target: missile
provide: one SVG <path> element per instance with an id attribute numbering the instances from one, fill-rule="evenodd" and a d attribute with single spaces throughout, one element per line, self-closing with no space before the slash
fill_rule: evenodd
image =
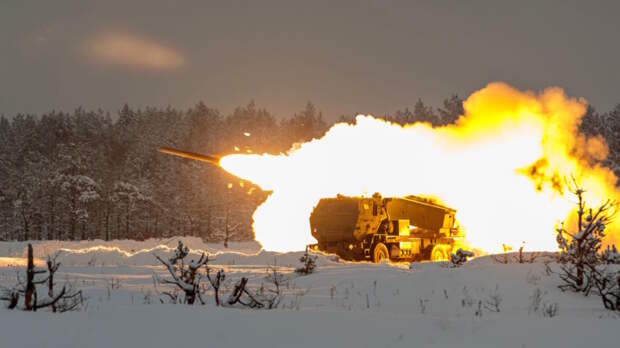
<path id="1" fill-rule="evenodd" d="M 219 166 L 220 158 L 216 156 L 210 155 L 206 155 L 185 151 L 170 148 L 166 147 L 159 147 L 159 151 L 166 154 L 183 158 L 209 163 L 214 165 Z"/>

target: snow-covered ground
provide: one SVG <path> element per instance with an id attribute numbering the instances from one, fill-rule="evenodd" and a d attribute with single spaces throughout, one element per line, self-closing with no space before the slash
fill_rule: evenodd
<path id="1" fill-rule="evenodd" d="M 241 276 L 248 276 L 252 286 L 258 287 L 265 282 L 266 267 L 274 264 L 290 278 L 281 307 L 275 310 L 257 310 L 218 308 L 210 296 L 206 306 L 160 304 L 162 285 L 154 287 L 153 274 L 166 275 L 152 254 L 168 256 L 176 245 L 176 240 L 135 242 L 34 242 L 35 257 L 40 259 L 61 249 L 59 279 L 67 279 L 83 290 L 88 299 L 82 311 L 59 314 L 46 312 L 30 313 L 0 309 L 0 347 L 317 347 L 608 347 L 618 346 L 620 339 L 620 321 L 617 315 L 604 310 L 598 298 L 560 292 L 557 288 L 558 280 L 546 274 L 543 262 L 529 264 L 499 263 L 492 257 L 476 258 L 460 268 L 447 268 L 438 263 L 420 263 L 415 266 L 342 262 L 331 256 L 319 256 L 317 273 L 299 277 L 292 272 L 302 252 L 280 253 L 262 251 L 257 243 L 233 243 L 228 250 L 219 245 L 205 245 L 199 239 L 182 238 L 191 249 L 205 250 L 216 257 L 211 266 L 226 269 L 230 289 Z M 0 243 L 0 286 L 8 286 L 14 283 L 17 270 L 23 270 L 26 243 Z M 542 307 L 558 304 L 557 315 L 551 318 L 544 316 Z M 535 311 L 532 301 L 538 291 L 541 295 L 540 308 Z M 490 304 L 500 298 L 498 308 Z"/>

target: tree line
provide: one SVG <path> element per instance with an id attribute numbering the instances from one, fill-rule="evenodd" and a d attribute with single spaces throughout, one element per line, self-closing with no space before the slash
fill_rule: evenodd
<path id="1" fill-rule="evenodd" d="M 251 102 L 226 115 L 200 102 L 186 110 L 150 107 L 135 110 L 126 104 L 114 114 L 101 110 L 89 111 L 79 108 L 71 113 L 54 111 L 40 115 L 19 114 L 11 118 L 0 116 L 0 240 L 37 240 L 124 239 L 163 238 L 179 235 L 197 236 L 212 242 L 253 239 L 251 214 L 265 200 L 268 194 L 214 166 L 163 155 L 156 150 L 162 145 L 196 152 L 220 155 L 234 153 L 278 153 L 286 151 L 294 144 L 322 136 L 329 126 L 318 109 L 310 102 L 299 112 L 290 117 L 280 118 Z M 419 99 L 412 109 L 399 110 L 382 118 L 401 124 L 423 121 L 436 125 L 453 123 L 463 112 L 462 99 L 453 94 L 437 108 L 429 107 Z M 601 114 L 590 108 L 582 126 L 586 133 L 605 137 L 610 145 L 610 156 L 607 164 L 618 172 L 620 168 L 620 105 L 610 112 Z M 336 121 L 351 122 L 353 116 L 343 116 Z"/>
<path id="2" fill-rule="evenodd" d="M 0 117 L 0 240 L 27 240 L 50 239 L 68 240 L 89 239 L 137 239 L 178 235 L 193 235 L 212 241 L 252 239 L 251 213 L 267 197 L 265 193 L 213 166 L 163 155 L 156 150 L 162 145 L 211 154 L 226 154 L 234 152 L 263 152 L 278 153 L 289 148 L 292 143 L 320 136 L 327 127 L 320 112 L 310 103 L 300 112 L 280 122 L 271 113 L 252 102 L 225 115 L 201 102 L 184 112 L 173 108 L 156 108 L 134 109 L 125 104 L 114 116 L 102 110 L 88 111 L 80 108 L 71 113 L 51 112 L 39 116 L 19 114 L 12 118 Z"/>

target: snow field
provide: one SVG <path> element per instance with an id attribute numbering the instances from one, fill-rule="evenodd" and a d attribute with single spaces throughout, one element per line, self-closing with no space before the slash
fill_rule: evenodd
<path id="1" fill-rule="evenodd" d="M 528 264 L 498 264 L 493 257 L 476 258 L 460 268 L 447 268 L 439 263 L 400 265 L 337 262 L 332 256 L 319 256 L 317 273 L 301 277 L 294 274 L 301 252 L 277 253 L 263 251 L 254 243 L 235 245 L 237 251 L 223 251 L 218 245 L 203 245 L 203 249 L 217 254 L 212 266 L 226 269 L 228 281 L 226 295 L 239 277 L 248 276 L 252 287 L 268 286 L 264 279 L 266 268 L 274 264 L 291 279 L 280 308 L 271 311 L 223 308 L 215 307 L 212 296 L 207 296 L 207 306 L 160 304 L 162 285 L 153 285 L 153 275 L 166 276 L 166 271 L 156 263 L 152 253 L 164 256 L 177 244 L 173 238 L 164 248 L 154 241 L 117 243 L 118 250 L 100 248 L 97 242 L 43 244 L 35 253 L 39 258 L 58 249 L 72 249 L 63 251 L 58 279 L 67 279 L 83 290 L 89 301 L 81 311 L 61 314 L 20 312 L 0 309 L 0 337 L 1 347 L 235 347 L 247 346 L 262 347 L 546 347 L 616 346 L 620 337 L 618 316 L 603 310 L 599 298 L 559 291 L 557 278 L 547 275 L 543 262 Z M 14 284 L 16 271 L 24 267 L 0 266 L 0 286 Z M 0 243 L 0 258 L 23 255 L 21 243 Z M 540 295 L 539 307 L 557 303 L 557 316 L 547 318 L 541 309 L 534 310 L 532 303 L 537 291 Z M 186 240 L 190 248 L 198 247 L 198 241 Z M 498 297 L 499 305 L 495 309 L 492 304 Z"/>

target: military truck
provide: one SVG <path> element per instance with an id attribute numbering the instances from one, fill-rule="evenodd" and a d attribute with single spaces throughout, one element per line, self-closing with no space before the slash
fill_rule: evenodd
<path id="1" fill-rule="evenodd" d="M 378 193 L 370 197 L 341 197 L 320 199 L 310 216 L 311 233 L 318 243 L 310 247 L 314 249 L 335 254 L 346 260 L 358 261 L 365 260 L 376 262 L 386 259 L 397 261 L 438 260 L 447 260 L 452 250 L 460 246 L 464 237 L 455 226 L 455 210 L 436 203 L 430 200 L 414 196 L 383 198 Z"/>

